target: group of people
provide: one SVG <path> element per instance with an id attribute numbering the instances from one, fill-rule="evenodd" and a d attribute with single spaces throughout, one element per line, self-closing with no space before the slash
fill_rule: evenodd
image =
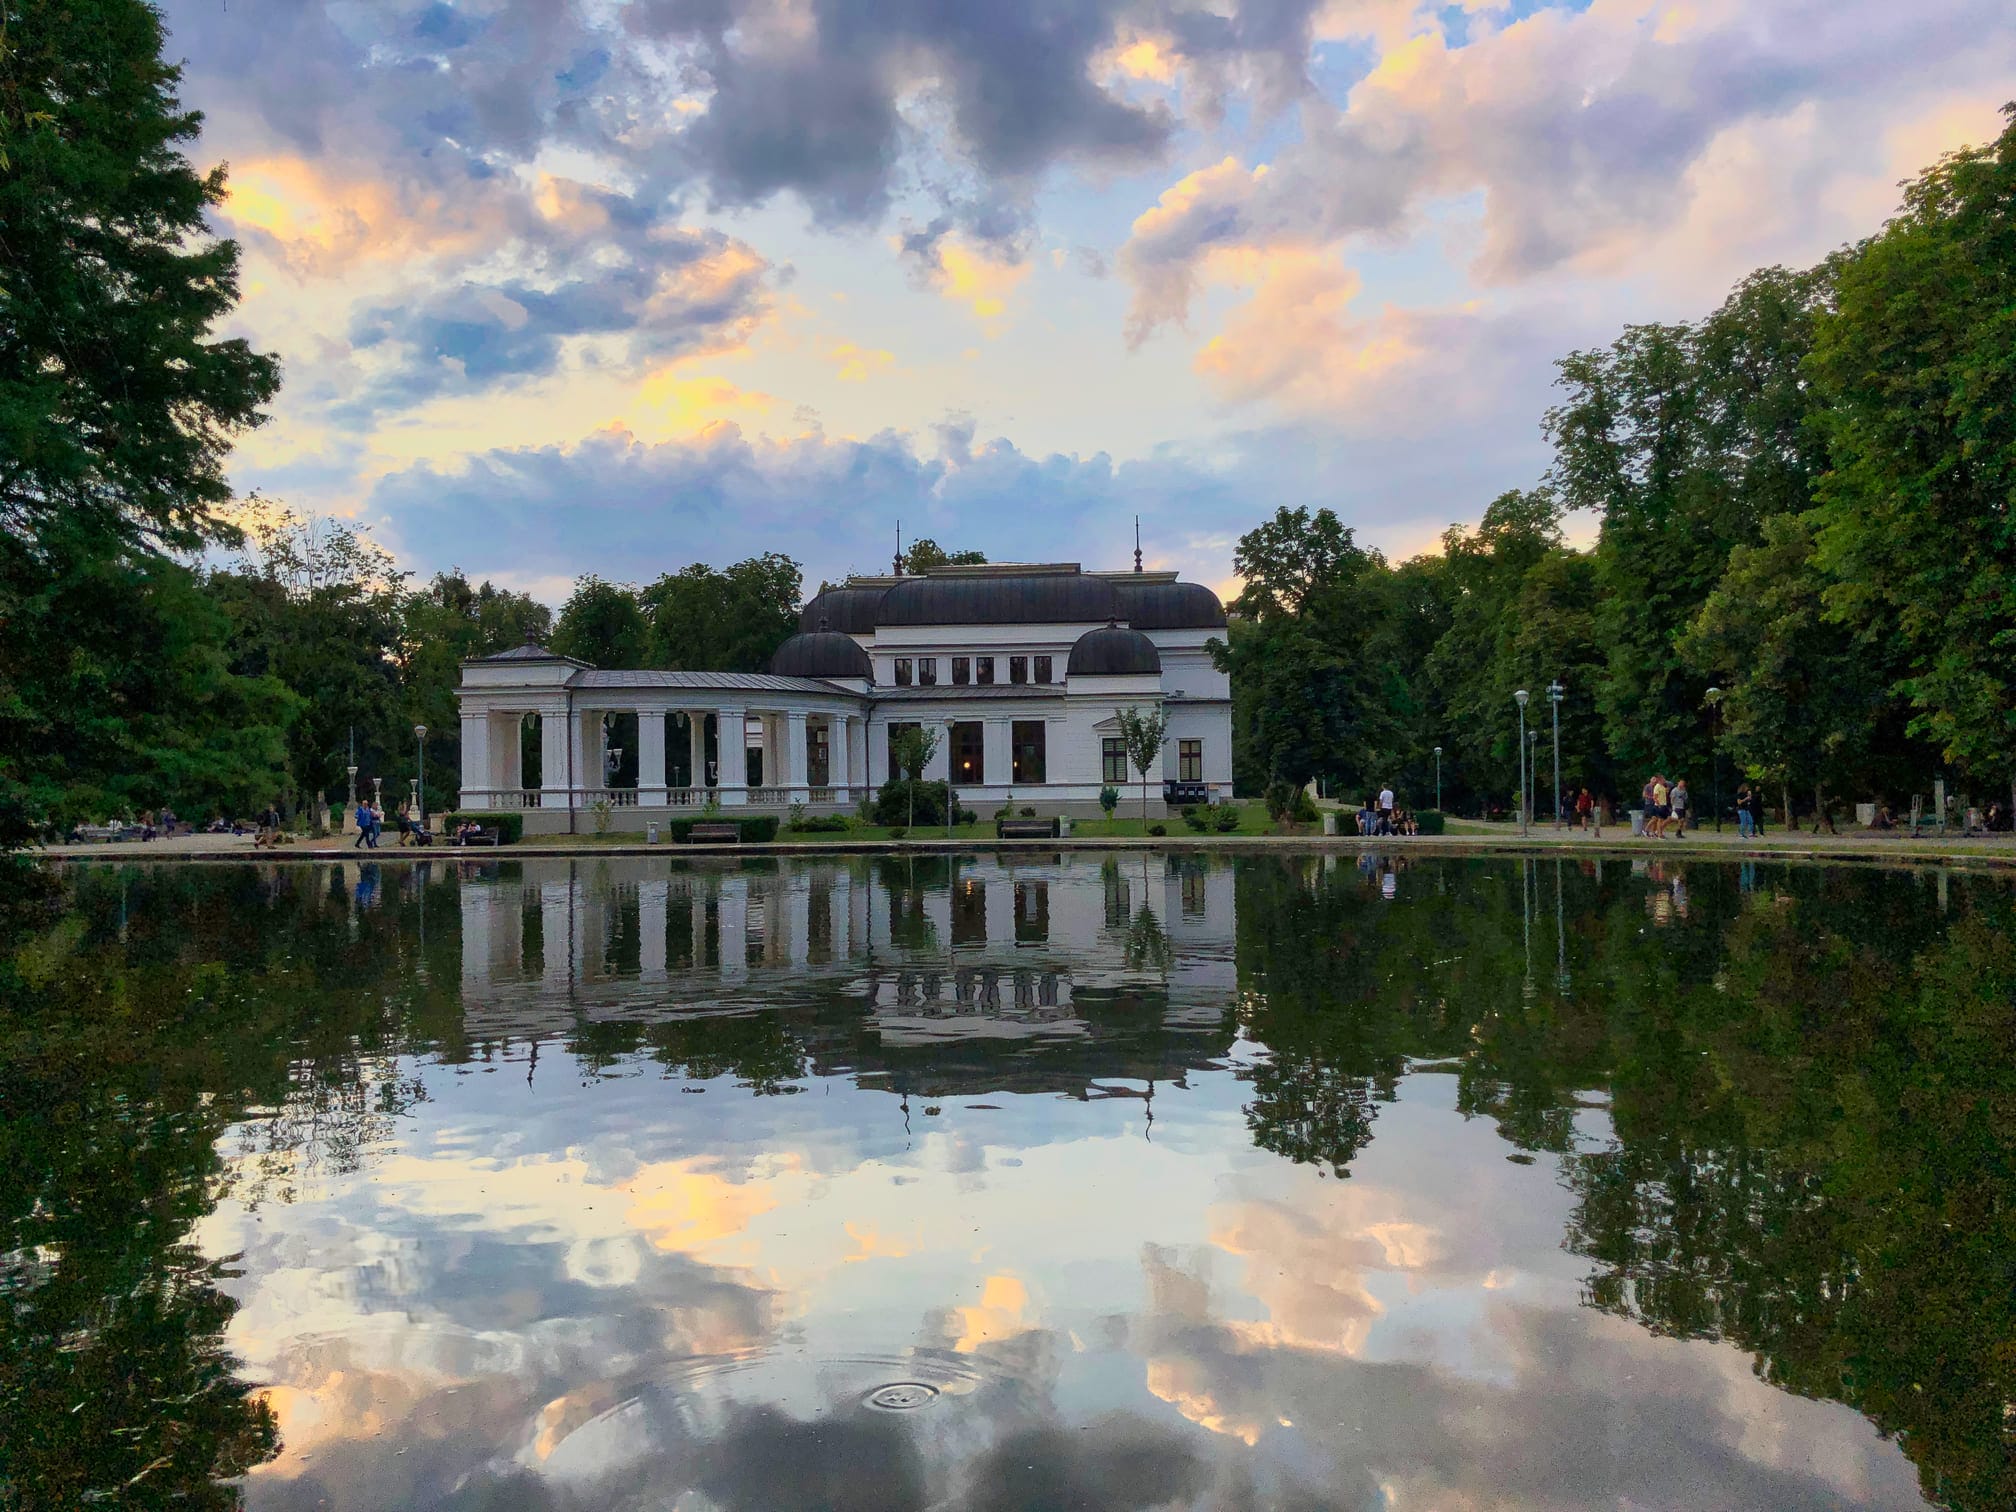
<path id="1" fill-rule="evenodd" d="M 1357 831 L 1360 836 L 1411 836 L 1419 833 L 1418 821 L 1411 812 L 1397 807 L 1394 793 L 1389 785 L 1382 788 L 1375 798 L 1367 796 L 1356 817 Z"/>
<path id="2" fill-rule="evenodd" d="M 352 847 L 377 849 L 386 823 L 386 815 L 381 805 L 371 800 L 358 801 L 355 811 L 357 837 Z M 397 808 L 394 818 L 400 846 L 431 844 L 433 837 L 413 811 L 409 802 L 402 802 Z"/>
<path id="3" fill-rule="evenodd" d="M 1656 838 L 1680 838 L 1684 836 L 1690 813 L 1691 799 L 1685 778 L 1670 783 L 1663 774 L 1655 773 L 1644 784 L 1641 794 L 1644 816 L 1643 833 Z"/>

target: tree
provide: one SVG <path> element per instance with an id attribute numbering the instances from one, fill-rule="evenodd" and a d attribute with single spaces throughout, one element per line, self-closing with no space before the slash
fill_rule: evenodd
<path id="1" fill-rule="evenodd" d="M 36 551 L 48 526 L 67 518 L 74 532 L 137 546 L 193 547 L 224 533 L 213 512 L 230 496 L 222 465 L 232 437 L 261 421 L 260 407 L 278 390 L 278 365 L 240 339 L 210 338 L 238 301 L 238 247 L 209 233 L 206 212 L 225 198 L 225 172 L 196 173 L 181 149 L 197 135 L 202 117 L 179 107 L 177 68 L 163 61 L 161 15 L 141 0 L 20 0 L 0 34 L 0 228 L 0 515 L 12 550 Z"/>
<path id="2" fill-rule="evenodd" d="M 941 736 L 937 727 L 913 723 L 892 728 L 889 737 L 891 758 L 906 776 L 908 792 L 908 825 L 914 827 L 915 791 L 924 770 L 938 750 Z"/>
<path id="3" fill-rule="evenodd" d="M 1169 718 L 1166 708 L 1158 704 L 1145 710 L 1138 707 L 1116 708 L 1116 718 L 1124 748 L 1141 781 L 1143 830 L 1147 829 L 1147 779 L 1151 768 L 1159 767 L 1162 751 L 1167 741 Z"/>
<path id="4" fill-rule="evenodd" d="M 985 554 L 977 550 L 967 550 L 948 553 L 930 538 L 920 538 L 903 555 L 903 570 L 909 574 L 920 574 L 931 568 L 940 566 L 984 564 L 987 560 Z"/>
<path id="5" fill-rule="evenodd" d="M 601 668 L 639 668 L 648 665 L 650 650 L 650 627 L 635 591 L 626 585 L 611 583 L 593 574 L 581 578 L 561 611 L 553 632 L 553 650 Z"/>
<path id="6" fill-rule="evenodd" d="M 792 557 L 771 552 L 717 570 L 699 562 L 660 578 L 637 595 L 649 622 L 649 665 L 671 669 L 758 672 L 765 670 L 777 647 L 798 629 L 798 603 L 802 586 L 802 569 Z"/>
<path id="7" fill-rule="evenodd" d="M 1721 584 L 1709 597 L 1681 644 L 1682 653 L 1705 675 L 1715 676 L 1724 686 L 1724 725 L 1729 743 L 1756 775 L 1775 778 L 1786 791 L 1785 823 L 1793 823 L 1789 789 L 1793 782 L 1812 784 L 1816 831 L 1826 813 L 1824 794 L 1830 772 L 1854 769 L 1870 737 L 1885 681 L 1872 650 L 1824 612 L 1826 580 L 1814 562 L 1813 526 L 1806 516 L 1782 515 L 1766 522 L 1760 544 L 1735 548 Z"/>
<path id="8" fill-rule="evenodd" d="M 1829 576 L 1830 611 L 1899 649 L 1904 665 L 1896 686 L 1916 711 L 1911 730 L 1935 742 L 1947 759 L 1978 776 L 2007 775 L 2016 802 L 2016 411 L 2016 328 L 2011 315 L 2011 269 L 2016 267 L 2016 105 L 1996 142 L 1952 154 L 1907 186 L 1903 211 L 1882 233 L 1835 259 L 1833 307 L 1819 318 L 1810 372 L 1829 401 L 1823 423 L 1831 467 L 1818 486 L 1818 554 Z"/>

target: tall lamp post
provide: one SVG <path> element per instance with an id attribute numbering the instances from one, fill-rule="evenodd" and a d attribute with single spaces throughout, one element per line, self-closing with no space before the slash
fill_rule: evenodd
<path id="1" fill-rule="evenodd" d="M 354 763 L 346 767 L 348 778 L 348 805 L 346 813 L 349 824 L 354 828 L 361 828 L 356 822 L 357 796 L 356 782 L 358 767 Z"/>
<path id="2" fill-rule="evenodd" d="M 1537 802 L 1538 770 L 1537 747 L 1541 732 L 1536 728 L 1528 730 L 1529 758 L 1527 770 L 1529 775 L 1529 812 L 1533 817 L 1537 817 Z"/>
<path id="3" fill-rule="evenodd" d="M 1722 832 L 1722 819 L 1719 796 L 1719 707 L 1723 691 L 1717 686 L 1710 685 L 1704 693 L 1710 706 L 1713 732 L 1711 738 L 1712 788 L 1715 813 L 1715 827 L 1718 834 Z"/>
<path id="4" fill-rule="evenodd" d="M 1442 746 L 1437 745 L 1433 749 L 1435 760 L 1436 782 L 1436 808 L 1439 814 L 1442 809 L 1442 788 L 1441 761 L 1443 750 Z"/>
<path id="5" fill-rule="evenodd" d="M 1514 692 L 1514 698 L 1518 708 L 1520 771 L 1519 801 L 1520 815 L 1520 830 L 1522 837 L 1528 833 L 1527 772 L 1527 749 L 1525 711 L 1530 696 L 1528 690 L 1522 688 Z"/>
<path id="6" fill-rule="evenodd" d="M 1553 760 L 1554 820 L 1557 831 L 1563 828 L 1562 791 L 1560 772 L 1559 716 L 1561 702 L 1566 690 L 1557 678 L 1550 682 L 1546 690 L 1552 707 L 1553 723 Z"/>
<path id="7" fill-rule="evenodd" d="M 414 731 L 416 742 L 416 793 L 420 811 L 414 816 L 416 824 L 424 828 L 425 805 L 424 798 L 424 741 L 428 728 L 423 724 L 415 724 Z"/>
<path id="8" fill-rule="evenodd" d="M 953 749 L 956 721 L 948 716 L 944 722 L 946 729 L 946 817 L 948 842 L 953 838 L 953 826 L 956 809 L 953 780 L 954 772 L 954 753 Z"/>

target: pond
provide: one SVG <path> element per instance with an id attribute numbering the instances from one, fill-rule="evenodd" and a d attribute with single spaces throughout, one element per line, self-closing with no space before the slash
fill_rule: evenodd
<path id="1" fill-rule="evenodd" d="M 675 1512 L 1652 1507 L 2008 1509 L 2016 1496 L 2016 896 L 2003 877 L 1938 871 L 1508 858 L 1144 853 L 730 862 L 619 859 L 65 868 L 54 901 L 9 901 L 0 996 L 0 1506 L 671 1510 Z"/>

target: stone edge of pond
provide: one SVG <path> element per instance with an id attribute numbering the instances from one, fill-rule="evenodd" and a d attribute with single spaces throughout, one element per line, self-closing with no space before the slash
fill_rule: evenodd
<path id="1" fill-rule="evenodd" d="M 1435 837 L 1251 836 L 1076 837 L 1061 839 L 944 839 L 678 844 L 623 843 L 558 845 L 536 843 L 477 849 L 388 847 L 367 853 L 370 860 L 400 862 L 450 860 L 861 855 L 904 856 L 975 853 L 1036 854 L 1070 852 L 1432 852 L 1443 855 L 1656 857 L 1693 860 L 1932 864 L 1999 869 L 2016 867 L 2016 850 L 1944 849 L 1909 842 L 1844 840 L 1820 844 L 1772 844 L 1743 848 L 1731 842 L 1685 840 L 1657 843 L 1625 836 L 1612 840 L 1502 836 L 1468 833 Z M 365 859 L 353 845 L 246 848 L 177 851 L 98 847 L 63 847 L 25 853 L 49 861 L 131 860 L 154 864 L 241 864 L 260 861 L 321 862 Z"/>

